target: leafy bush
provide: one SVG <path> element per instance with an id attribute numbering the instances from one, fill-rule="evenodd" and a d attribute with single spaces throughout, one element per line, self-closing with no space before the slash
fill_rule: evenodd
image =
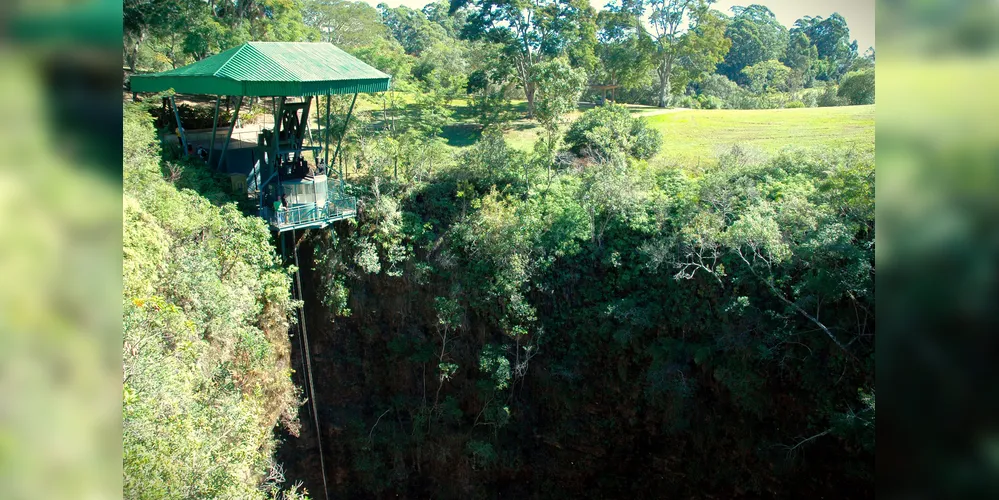
<path id="1" fill-rule="evenodd" d="M 268 230 L 261 218 L 243 216 L 233 204 L 215 205 L 191 189 L 179 189 L 161 176 L 159 150 L 149 115 L 138 106 L 127 106 L 123 118 L 124 225 L 123 230 L 123 405 L 123 494 L 128 498 L 264 498 L 276 493 L 276 485 L 266 482 L 275 444 L 273 429 L 278 422 L 297 435 L 298 392 L 290 379 L 290 348 L 287 317 L 294 305 L 289 293 L 290 279 L 275 255 Z"/>
<path id="2" fill-rule="evenodd" d="M 633 118 L 627 108 L 617 105 L 598 107 L 587 111 L 571 125 L 564 141 L 575 154 L 609 157 L 620 155 L 629 155 L 642 159 L 652 158 L 662 146 L 662 138 L 655 130 L 648 128 L 643 120 Z"/>
<path id="3" fill-rule="evenodd" d="M 829 107 L 842 106 L 846 105 L 848 101 L 844 98 L 838 95 L 838 89 L 836 85 L 828 83 L 817 100 L 817 105 L 820 107 Z"/>
<path id="4" fill-rule="evenodd" d="M 214 120 L 214 105 L 190 105 L 186 103 L 178 103 L 177 110 L 184 128 L 189 130 L 200 129 L 212 129 Z M 159 106 L 150 111 L 156 119 L 157 127 L 175 127 L 175 118 L 172 108 L 168 106 Z M 233 112 L 227 111 L 223 105 L 219 112 L 219 127 L 228 126 L 231 122 Z"/>
<path id="5" fill-rule="evenodd" d="M 696 97 L 689 95 L 684 95 L 677 98 L 673 101 L 673 107 L 678 108 L 700 109 L 700 103 Z"/>
<path id="6" fill-rule="evenodd" d="M 715 96 L 705 95 L 698 95 L 698 100 L 700 104 L 700 109 L 721 109 L 725 108 L 726 104 L 723 100 Z"/>
<path id="7" fill-rule="evenodd" d="M 720 107 L 736 107 L 731 104 L 747 92 L 736 83 L 732 81 L 723 75 L 717 74 L 711 74 L 704 78 L 700 85 L 700 94 L 703 96 L 712 97 L 725 104 Z"/>
<path id="8" fill-rule="evenodd" d="M 846 99 L 850 104 L 855 105 L 874 104 L 875 100 L 875 73 L 874 69 L 866 70 L 848 73 L 844 76 L 840 84 L 837 96 Z"/>
<path id="9" fill-rule="evenodd" d="M 799 100 L 794 100 L 796 101 L 791 101 L 786 104 L 784 108 L 802 108 L 806 107 L 804 103 L 803 102 Z"/>
<path id="10" fill-rule="evenodd" d="M 663 144 L 663 135 L 658 131 L 649 127 L 647 123 L 644 119 L 639 118 L 633 120 L 631 135 L 632 139 L 630 153 L 636 158 L 646 160 L 650 159 L 656 155 L 661 149 Z"/>
<path id="11" fill-rule="evenodd" d="M 822 92 L 822 89 L 810 88 L 802 90 L 800 101 L 807 107 L 817 107 L 819 98 Z"/>

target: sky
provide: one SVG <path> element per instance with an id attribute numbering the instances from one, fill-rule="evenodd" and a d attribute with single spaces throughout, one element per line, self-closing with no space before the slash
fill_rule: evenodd
<path id="1" fill-rule="evenodd" d="M 858 41 L 858 51 L 862 54 L 869 47 L 875 46 L 875 0 L 718 0 L 713 7 L 730 15 L 730 8 L 735 5 L 744 6 L 754 3 L 764 5 L 772 11 L 780 22 L 789 28 L 798 19 L 805 16 L 816 16 L 827 17 L 836 11 L 845 18 L 850 29 L 851 37 Z M 403 5 L 416 9 L 422 8 L 430 0 L 363 0 L 373 6 L 383 2 L 392 7 Z M 590 0 L 591 4 L 598 10 L 603 8 L 609 0 Z"/>

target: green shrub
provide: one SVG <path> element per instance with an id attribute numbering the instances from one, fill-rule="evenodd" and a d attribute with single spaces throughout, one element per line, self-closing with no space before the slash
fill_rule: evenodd
<path id="1" fill-rule="evenodd" d="M 673 101 L 673 107 L 678 108 L 700 109 L 700 103 L 696 97 L 688 95 L 684 95 L 677 98 Z"/>
<path id="2" fill-rule="evenodd" d="M 859 105 L 874 104 L 875 100 L 875 73 L 874 69 L 866 70 L 848 73 L 843 77 L 837 93 L 838 97 L 846 99 L 849 104 L 854 105 Z"/>
<path id="3" fill-rule="evenodd" d="M 801 94 L 801 101 L 805 106 L 810 108 L 817 107 L 818 103 L 819 96 L 821 95 L 821 90 L 812 88 L 803 90 Z"/>
<path id="4" fill-rule="evenodd" d="M 587 111 L 571 125 L 565 137 L 565 142 L 575 154 L 604 156 L 627 155 L 642 159 L 652 158 L 662 146 L 662 139 L 659 133 L 647 127 L 643 120 L 633 118 L 626 107 L 615 105 L 598 107 Z"/>
<path id="5" fill-rule="evenodd" d="M 699 85 L 701 95 L 715 98 L 724 104 L 718 108 L 731 107 L 732 102 L 736 100 L 742 95 L 747 92 L 736 83 L 732 81 L 723 75 L 717 74 L 710 74 Z"/>
<path id="6" fill-rule="evenodd" d="M 289 293 L 290 279 L 275 254 L 264 220 L 243 215 L 232 203 L 216 205 L 192 189 L 180 189 L 185 173 L 172 185 L 161 176 L 159 149 L 148 113 L 139 106 L 127 106 L 123 118 L 123 329 L 122 362 L 124 380 L 122 389 L 123 493 L 126 498 L 263 498 L 275 493 L 275 485 L 266 486 L 265 475 L 273 468 L 274 426 L 280 423 L 297 435 L 298 392 L 290 378 L 290 347 L 287 318 L 294 305 Z"/>
<path id="7" fill-rule="evenodd" d="M 700 104 L 701 109 L 722 109 L 726 107 L 726 103 L 721 99 L 715 96 L 705 95 L 698 95 L 698 100 Z"/>
<path id="8" fill-rule="evenodd" d="M 786 104 L 785 107 L 790 109 L 793 108 L 802 108 L 806 107 L 804 103 L 803 102 L 799 100 L 794 100 L 796 101 L 791 101 Z"/>
<path id="9" fill-rule="evenodd" d="M 838 89 L 836 85 L 830 83 L 826 85 L 822 93 L 817 100 L 817 105 L 820 107 L 827 107 L 844 106 L 849 102 L 846 99 L 838 95 Z"/>
<path id="10" fill-rule="evenodd" d="M 661 149 L 663 144 L 663 139 L 662 134 L 658 131 L 649 127 L 643 118 L 634 119 L 631 132 L 632 140 L 630 151 L 635 158 L 646 160 L 650 159 L 656 155 Z"/>

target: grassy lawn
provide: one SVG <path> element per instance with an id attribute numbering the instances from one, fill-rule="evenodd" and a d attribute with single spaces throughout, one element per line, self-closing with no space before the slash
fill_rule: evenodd
<path id="1" fill-rule="evenodd" d="M 663 158 L 679 163 L 714 162 L 719 155 L 738 145 L 754 151 L 770 154 L 786 149 L 851 149 L 874 152 L 875 105 L 822 108 L 808 108 L 765 110 L 684 110 L 648 117 L 649 124 L 664 134 Z"/>
<path id="2" fill-rule="evenodd" d="M 665 141 L 661 157 L 668 161 L 683 164 L 699 163 L 706 164 L 714 163 L 719 155 L 738 145 L 752 152 L 771 154 L 784 149 L 856 149 L 862 151 L 874 151 L 875 105 L 841 107 L 762 110 L 693 110 L 683 109 L 657 110 L 653 108 L 635 109 L 636 114 L 643 115 L 652 127 L 663 132 Z M 506 136 L 511 146 L 526 150 L 531 148 L 539 130 L 536 125 L 515 123 Z"/>
<path id="3" fill-rule="evenodd" d="M 626 105 L 634 116 L 641 116 L 664 135 L 664 146 L 659 158 L 668 164 L 691 165 L 710 165 L 716 163 L 718 156 L 729 151 L 737 145 L 753 153 L 769 155 L 785 149 L 826 150 L 852 149 L 867 152 L 874 152 L 875 105 L 857 106 L 762 110 L 712 110 L 666 109 L 637 105 Z M 450 146 L 458 148 L 470 146 L 479 139 L 481 131 L 466 99 L 456 99 L 452 104 L 455 123 L 444 128 L 442 136 Z M 542 129 L 535 121 L 522 118 L 510 123 L 505 136 L 512 148 L 530 151 Z M 394 95 L 397 117 L 402 118 L 415 111 L 415 95 L 399 92 Z M 381 103 L 367 95 L 358 100 L 356 112 L 373 112 L 376 121 L 380 116 Z M 527 110 L 526 101 L 511 102 L 511 111 L 517 116 L 525 117 Z M 585 104 L 567 117 L 567 124 L 592 106 Z"/>

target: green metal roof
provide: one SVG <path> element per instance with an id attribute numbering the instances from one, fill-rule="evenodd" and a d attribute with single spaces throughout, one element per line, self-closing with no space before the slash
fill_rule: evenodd
<path id="1" fill-rule="evenodd" d="M 159 73 L 136 75 L 131 76 L 131 89 L 135 92 L 160 92 L 172 89 L 178 93 L 239 96 L 299 96 L 380 92 L 388 90 L 390 77 L 329 43 L 287 42 L 248 42 L 219 54 L 180 68 Z"/>

